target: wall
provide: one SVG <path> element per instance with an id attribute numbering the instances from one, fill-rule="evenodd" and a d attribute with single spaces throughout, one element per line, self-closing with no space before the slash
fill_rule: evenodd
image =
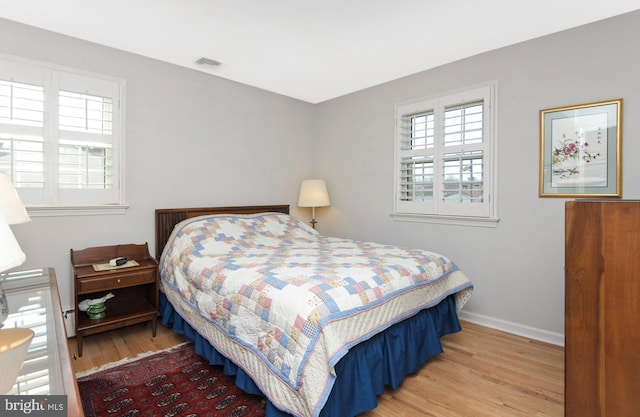
<path id="1" fill-rule="evenodd" d="M 151 254 L 155 254 L 154 213 L 155 208 L 217 206 L 255 204 L 291 204 L 294 215 L 299 182 L 310 175 L 309 167 L 313 108 L 310 104 L 202 73 L 0 19 L 0 52 L 110 75 L 126 79 L 126 185 L 129 208 L 124 215 L 47 217 L 33 217 L 31 223 L 12 226 L 13 230 L 28 259 L 19 269 L 51 266 L 56 268 L 63 307 L 72 306 L 72 293 L 69 250 L 101 245 L 150 242 Z"/>
<path id="2" fill-rule="evenodd" d="M 485 324 L 562 344 L 563 325 L 564 199 L 538 198 L 539 134 L 539 109 L 624 97 L 624 198 L 639 198 L 640 167 L 633 161 L 640 151 L 638 118 L 640 55 L 635 52 L 640 41 L 640 13 L 634 13 L 490 52 L 332 100 L 315 106 L 215 77 L 0 19 L 0 52 L 127 78 L 126 180 L 129 209 L 121 216 L 43 217 L 12 227 L 28 258 L 23 268 L 53 266 L 57 270 L 63 306 L 71 305 L 69 249 L 108 244 L 149 242 L 153 250 L 153 209 L 163 207 L 290 203 L 295 215 L 308 218 L 308 212 L 294 209 L 300 180 L 310 176 L 326 178 L 333 206 L 317 210 L 318 229 L 325 234 L 431 249 L 451 256 L 475 283 L 475 293 L 465 309 L 465 317 Z M 390 218 L 393 206 L 394 103 L 489 80 L 498 80 L 498 160 L 499 224 L 495 229 L 398 222 Z"/>
<path id="3" fill-rule="evenodd" d="M 623 145 L 623 197 L 629 199 L 640 198 L 640 166 L 634 162 L 640 152 L 638 113 L 640 97 L 640 55 L 636 52 L 640 40 L 640 11 L 476 56 L 326 102 L 317 106 L 315 140 L 318 147 L 314 163 L 320 176 L 326 178 L 333 205 L 317 213 L 323 233 L 429 249 L 449 255 L 474 281 L 475 291 L 465 310 L 465 318 L 560 344 L 563 340 L 564 302 L 564 198 L 538 198 L 539 148 L 539 111 L 543 109 L 620 98 L 624 98 Z M 394 104 L 489 80 L 498 80 L 498 211 L 500 222 L 496 228 L 486 228 L 399 222 L 390 218 L 393 207 Z"/>

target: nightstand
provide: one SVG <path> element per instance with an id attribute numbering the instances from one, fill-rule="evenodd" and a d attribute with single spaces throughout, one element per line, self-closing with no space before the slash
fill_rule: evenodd
<path id="1" fill-rule="evenodd" d="M 155 338 L 158 309 L 158 265 L 156 260 L 150 256 L 147 243 L 143 244 L 128 244 L 86 248 L 82 250 L 71 250 L 71 261 L 74 277 L 75 324 L 78 355 L 82 357 L 82 344 L 84 336 L 103 332 L 140 323 L 151 321 L 152 333 Z M 79 311 L 79 304 L 84 300 L 98 299 L 112 292 L 114 296 L 106 301 L 106 313 L 104 317 L 93 319 L 84 311 Z M 124 266 L 102 269 L 100 265 L 108 264 L 110 260 L 119 257 L 124 257 L 133 262 L 135 266 Z"/>

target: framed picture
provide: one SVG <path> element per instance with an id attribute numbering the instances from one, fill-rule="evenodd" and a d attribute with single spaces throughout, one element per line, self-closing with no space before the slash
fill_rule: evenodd
<path id="1" fill-rule="evenodd" d="M 540 162 L 539 197 L 622 197 L 621 174 L 622 111 L 623 99 L 541 110 L 540 115 Z"/>

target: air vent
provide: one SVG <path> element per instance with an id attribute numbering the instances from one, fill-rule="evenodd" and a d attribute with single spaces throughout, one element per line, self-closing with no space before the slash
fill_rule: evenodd
<path id="1" fill-rule="evenodd" d="M 221 62 L 211 59 L 203 57 L 202 57 L 195 62 L 200 65 L 219 66 L 221 65 Z"/>

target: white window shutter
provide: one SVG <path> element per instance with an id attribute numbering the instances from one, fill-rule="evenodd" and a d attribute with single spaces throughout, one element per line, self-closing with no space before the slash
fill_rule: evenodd
<path id="1" fill-rule="evenodd" d="M 38 63 L 13 62 L 0 56 L 0 170 L 10 175 L 24 202 L 29 206 L 121 205 L 124 199 L 120 180 L 123 137 L 121 99 L 125 84 L 120 80 L 53 67 Z"/>
<path id="2" fill-rule="evenodd" d="M 493 125 L 493 89 L 491 85 L 479 87 L 396 106 L 396 173 L 395 214 L 472 217 L 491 218 L 495 215 L 491 194 L 495 186 L 492 179 L 493 165 L 492 152 L 494 148 Z"/>

